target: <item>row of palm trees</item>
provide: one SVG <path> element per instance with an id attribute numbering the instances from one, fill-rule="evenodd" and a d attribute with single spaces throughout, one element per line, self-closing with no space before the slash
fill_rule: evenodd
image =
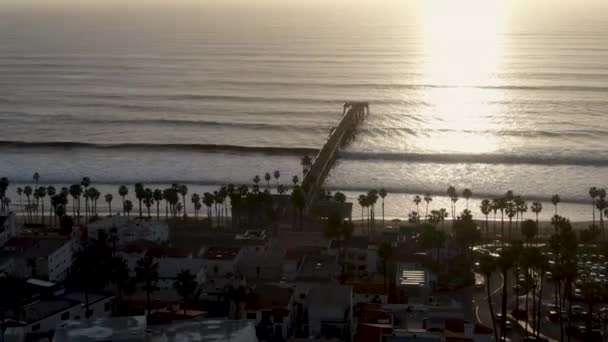
<path id="1" fill-rule="evenodd" d="M 49 224 L 55 216 L 62 216 L 67 214 L 68 204 L 70 197 L 72 214 L 79 222 L 83 216 L 86 222 L 91 218 L 98 216 L 98 201 L 101 197 L 101 193 L 93 186 L 90 177 L 83 177 L 81 182 L 59 189 L 52 185 L 46 186 L 39 186 L 40 174 L 36 172 L 33 176 L 34 186 L 17 187 L 17 194 L 20 198 L 20 203 L 26 203 L 23 207 L 24 219 L 31 223 L 37 222 L 44 224 L 46 215 L 45 200 L 48 196 Z M 207 209 L 207 217 L 211 220 L 214 215 L 219 226 L 228 216 L 227 197 L 233 206 L 243 202 L 248 193 L 257 194 L 263 193 L 270 194 L 272 178 L 276 184 L 276 192 L 282 195 L 288 192 L 288 187 L 279 182 L 281 173 L 277 170 L 272 173 L 265 173 L 263 177 L 266 182 L 266 189 L 262 191 L 260 185 L 262 178 L 257 174 L 253 179 L 253 184 L 250 189 L 247 185 L 235 186 L 231 184 L 224 186 L 213 192 L 205 192 L 202 196 L 196 193 L 191 194 L 190 201 L 193 206 L 194 215 L 197 219 L 203 204 Z M 135 183 L 133 190 L 135 199 L 138 207 L 139 217 L 144 217 L 144 207 L 150 219 L 152 215 L 152 208 L 155 207 L 157 220 L 161 218 L 161 203 L 165 201 L 165 217 L 187 216 L 187 204 L 188 186 L 181 184 L 173 184 L 169 187 L 164 189 L 153 189 L 145 187 L 143 183 Z M 129 217 L 135 206 L 133 202 L 127 198 L 131 190 L 125 184 L 118 187 L 118 194 L 122 200 L 122 215 Z M 10 208 L 10 199 L 5 195 L 9 185 L 8 178 L 4 177 L 0 179 L 0 201 L 2 210 Z M 113 193 L 106 193 L 103 198 L 107 205 L 109 215 L 112 216 L 112 205 L 114 198 Z M 292 176 L 293 190 L 299 189 L 299 176 Z M 296 198 L 294 202 L 301 203 Z M 84 198 L 84 208 L 81 206 Z"/>

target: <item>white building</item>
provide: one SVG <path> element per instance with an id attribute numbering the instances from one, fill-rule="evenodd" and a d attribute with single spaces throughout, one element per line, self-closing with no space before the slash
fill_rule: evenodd
<path id="1" fill-rule="evenodd" d="M 12 212 L 0 212 L 0 246 L 2 246 L 10 239 L 17 236 L 18 231 L 16 223 L 16 215 Z"/>
<path id="2" fill-rule="evenodd" d="M 87 225 L 87 233 L 90 238 L 96 238 L 101 230 L 106 232 L 104 233 L 110 234 L 114 231 L 118 238 L 119 244 L 140 240 L 144 240 L 156 242 L 160 242 L 167 241 L 169 237 L 169 228 L 166 222 L 153 219 L 141 218 L 131 218 L 123 216 L 113 216 L 93 222 Z"/>
<path id="3" fill-rule="evenodd" d="M 67 277 L 68 271 L 72 264 L 73 255 L 72 240 L 63 238 L 46 238 L 42 237 L 36 238 L 29 238 L 19 237 L 8 240 L 2 249 L 4 256 L 12 259 L 12 267 L 8 272 L 20 277 L 44 279 L 53 282 L 58 282 L 63 281 Z"/>
<path id="4" fill-rule="evenodd" d="M 25 337 L 29 334 L 44 334 L 56 329 L 61 323 L 70 320 L 78 320 L 85 319 L 84 293 L 76 292 L 78 293 L 70 293 L 51 298 L 43 298 L 22 306 L 21 314 L 18 318 L 14 316 L 13 310 L 8 310 L 4 313 L 7 320 L 11 322 L 12 327 L 7 335 Z M 112 306 L 114 295 L 89 294 L 89 317 L 93 318 L 110 317 Z"/>

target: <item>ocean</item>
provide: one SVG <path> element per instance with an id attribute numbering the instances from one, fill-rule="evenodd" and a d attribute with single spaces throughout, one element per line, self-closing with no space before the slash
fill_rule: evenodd
<path id="1" fill-rule="evenodd" d="M 386 217 L 404 217 L 415 208 L 411 196 L 428 192 L 436 197 L 431 208 L 448 207 L 444 194 L 449 185 L 473 189 L 472 209 L 481 198 L 492 198 L 511 190 L 531 200 L 548 200 L 554 193 L 561 196 L 560 212 L 576 221 L 591 219 L 588 188 L 608 186 L 608 7 L 590 0 L 554 5 L 546 1 L 526 8 L 521 1 L 510 2 L 465 0 L 457 6 L 441 1 L 381 1 L 356 6 L 352 2 L 284 4 L 261 2 L 169 6 L 73 7 L 0 5 L 0 175 L 10 179 L 11 189 L 32 183 L 32 173 L 39 172 L 43 184 L 70 184 L 87 175 L 101 191 L 117 193 L 117 185 L 141 182 L 153 187 L 177 182 L 188 184 L 191 193 L 208 191 L 222 184 L 252 183 L 253 176 L 280 170 L 282 183 L 291 184 L 291 175 L 301 175 L 300 157 L 318 150 L 340 118 L 345 100 L 369 101 L 371 112 L 351 144 L 344 149 L 326 184 L 327 189 L 344 191 L 351 200 L 371 188 L 385 187 L 390 193 L 386 200 Z M 552 204 L 546 203 L 542 218 L 553 215 Z M 357 205 L 352 215 L 361 216 Z"/>

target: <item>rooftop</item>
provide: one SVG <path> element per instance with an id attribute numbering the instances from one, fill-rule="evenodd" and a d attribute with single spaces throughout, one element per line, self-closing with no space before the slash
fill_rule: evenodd
<path id="1" fill-rule="evenodd" d="M 291 289 L 268 284 L 260 284 L 254 288 L 247 298 L 247 310 L 256 310 L 271 309 L 275 307 L 280 307 L 287 308 L 293 295 L 293 291 Z"/>
<path id="2" fill-rule="evenodd" d="M 60 298 L 55 299 L 44 299 L 22 306 L 22 315 L 19 319 L 19 321 L 23 321 L 29 324 L 39 321 L 49 316 L 81 304 L 81 302 L 76 300 Z M 14 317 L 14 312 L 11 310 L 5 312 L 6 317 Z"/>
<path id="3" fill-rule="evenodd" d="M 190 273 L 194 275 L 198 274 L 200 270 L 204 267 L 204 260 L 200 259 L 186 258 L 158 258 L 157 261 L 159 265 L 159 269 L 158 272 L 159 278 L 164 278 L 171 279 L 176 278 L 179 273 L 184 270 L 190 271 Z"/>
<path id="4" fill-rule="evenodd" d="M 31 258 L 40 258 L 47 257 L 70 241 L 69 239 L 61 238 L 30 238 L 19 237 L 10 239 L 5 245 L 3 250 L 8 251 L 13 251 L 25 253 L 24 257 Z"/>
<path id="5" fill-rule="evenodd" d="M 352 286 L 333 284 L 319 284 L 312 287 L 308 296 L 309 312 L 318 317 L 323 317 L 327 318 L 340 319 L 345 317 L 347 310 L 349 310 L 352 302 Z"/>
<path id="6" fill-rule="evenodd" d="M 234 260 L 238 254 L 241 248 L 227 247 L 209 247 L 204 253 L 203 258 L 209 260 Z"/>

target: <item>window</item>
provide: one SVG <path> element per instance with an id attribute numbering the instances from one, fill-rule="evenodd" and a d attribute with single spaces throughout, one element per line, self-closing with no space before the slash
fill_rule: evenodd
<path id="1" fill-rule="evenodd" d="M 34 324 L 36 325 L 32 326 L 32 331 L 35 332 L 40 330 L 40 324 Z"/>
<path id="2" fill-rule="evenodd" d="M 61 320 L 68 320 L 70 316 L 69 310 L 68 312 L 65 312 L 61 314 Z"/>

